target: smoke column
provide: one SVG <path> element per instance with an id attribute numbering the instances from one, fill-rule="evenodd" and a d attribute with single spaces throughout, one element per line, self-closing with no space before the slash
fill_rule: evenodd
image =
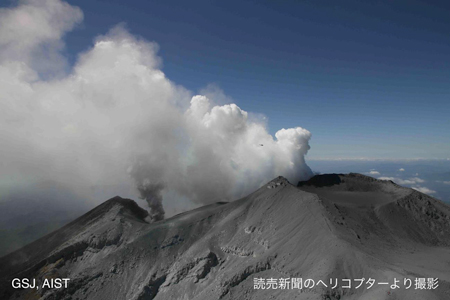
<path id="1" fill-rule="evenodd" d="M 279 174 L 294 182 L 311 177 L 312 172 L 303 159 L 309 149 L 310 132 L 300 127 L 279 130 L 274 137 L 268 133 L 265 123 L 234 104 L 217 105 L 215 101 L 224 98 L 220 89 L 197 96 L 166 78 L 160 67 L 162 61 L 157 55 L 158 45 L 136 37 L 129 33 L 123 25 L 116 26 L 103 36 L 97 37 L 92 47 L 81 54 L 73 66 L 69 66 L 63 54 L 64 47 L 63 36 L 83 21 L 83 15 L 80 9 L 60 0 L 19 1 L 18 6 L 0 10 L 0 135 L 2 144 L 0 182 L 9 187 L 35 180 L 56 180 L 79 190 L 95 186 L 134 185 L 148 204 L 153 221 L 164 218 L 162 199 L 168 192 L 195 203 L 206 204 L 218 201 L 232 200 L 251 192 Z"/>
<path id="2" fill-rule="evenodd" d="M 136 162 L 128 170 L 130 175 L 133 179 L 136 187 L 140 194 L 140 198 L 146 201 L 150 209 L 149 214 L 151 221 L 158 221 L 164 219 L 165 212 L 162 203 L 163 198 L 162 193 L 165 187 L 163 183 L 158 181 L 158 178 L 151 178 L 152 174 L 157 175 L 162 172 L 157 170 L 152 170 L 152 164 L 144 164 L 143 160 Z"/>

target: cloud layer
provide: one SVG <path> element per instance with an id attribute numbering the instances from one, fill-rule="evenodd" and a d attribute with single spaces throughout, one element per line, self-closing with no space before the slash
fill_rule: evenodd
<path id="1" fill-rule="evenodd" d="M 377 179 L 384 180 L 390 180 L 396 182 L 397 184 L 404 185 L 412 185 L 422 183 L 426 182 L 423 179 L 416 177 L 411 178 L 407 179 L 403 179 L 395 177 L 380 177 Z"/>
<path id="2" fill-rule="evenodd" d="M 437 192 L 426 187 L 411 187 L 414 189 L 422 193 L 431 195 L 436 193 Z"/>
<path id="3" fill-rule="evenodd" d="M 59 0 L 32 1 L 20 1 L 18 7 L 0 10 L 0 90 L 0 137 L 2 141 L 0 181 L 5 185 L 19 185 L 26 181 L 54 180 L 80 189 L 98 185 L 113 185 L 134 184 L 152 209 L 152 218 L 156 220 L 164 217 L 161 201 L 165 195 L 171 194 L 202 204 L 237 198 L 250 192 L 275 176 L 283 175 L 293 182 L 310 178 L 313 174 L 303 159 L 309 148 L 310 132 L 300 127 L 279 130 L 273 138 L 268 132 L 264 123 L 255 119 L 235 104 L 216 105 L 213 94 L 192 96 L 192 93 L 170 81 L 161 70 L 157 44 L 140 39 L 132 35 L 122 26 L 117 26 L 105 35 L 97 38 L 92 48 L 82 53 L 70 72 L 61 51 L 64 47 L 62 36 L 83 20 L 81 10 Z"/>
<path id="4" fill-rule="evenodd" d="M 426 181 L 418 177 L 414 177 L 406 179 L 403 179 L 395 177 L 378 177 L 378 179 L 383 180 L 390 180 L 400 185 L 409 186 L 413 189 L 414 189 L 425 194 L 427 194 L 431 195 L 436 193 L 437 192 L 426 187 L 419 185 L 425 182 Z"/>

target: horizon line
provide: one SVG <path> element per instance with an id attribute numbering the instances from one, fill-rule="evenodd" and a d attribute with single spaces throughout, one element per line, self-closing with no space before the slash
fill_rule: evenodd
<path id="1" fill-rule="evenodd" d="M 355 157 L 345 158 L 339 157 L 335 158 L 329 157 L 315 157 L 309 158 L 306 156 L 305 158 L 306 162 L 309 161 L 401 161 L 405 162 L 410 161 L 450 161 L 450 158 L 423 158 L 419 157 L 415 158 L 379 158 L 359 157 Z"/>

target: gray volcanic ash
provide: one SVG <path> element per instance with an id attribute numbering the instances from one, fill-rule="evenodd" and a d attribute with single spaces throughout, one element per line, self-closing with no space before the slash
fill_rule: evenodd
<path id="1" fill-rule="evenodd" d="M 158 222 L 146 223 L 147 212 L 138 207 L 134 201 L 117 197 L 109 200 L 73 222 L 25 247 L 0 259 L 1 299 L 294 299 L 450 299 L 450 274 L 447 269 L 450 262 L 450 207 L 435 199 L 414 190 L 401 187 L 391 182 L 378 180 L 358 174 L 319 175 L 295 187 L 282 177 L 276 178 L 245 198 L 230 203 L 222 202 L 202 207 Z M 293 289 L 254 289 L 254 278 L 309 278 L 322 281 L 329 286 L 318 285 L 313 288 Z M 67 289 L 11 290 L 11 279 L 16 278 L 35 278 L 39 281 L 51 277 L 71 278 Z M 377 282 L 389 282 L 388 286 L 375 283 L 372 287 L 330 288 L 330 280 L 359 279 L 373 279 Z M 439 278 L 439 286 L 435 289 L 414 289 L 414 278 Z M 412 280 L 413 288 L 392 289 L 391 285 L 397 279 L 403 284 L 404 279 Z"/>

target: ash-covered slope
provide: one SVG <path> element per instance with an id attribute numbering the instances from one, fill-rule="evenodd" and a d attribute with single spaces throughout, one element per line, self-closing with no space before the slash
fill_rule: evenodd
<path id="1" fill-rule="evenodd" d="M 377 180 L 357 174 L 317 176 L 295 187 L 281 177 L 270 182 L 249 196 L 233 202 L 212 204 L 153 224 L 145 222 L 146 213 L 131 200 L 113 198 L 65 227 L 11 254 L 0 259 L 1 299 L 185 299 L 450 299 L 450 208 L 439 201 L 413 190 L 400 187 L 391 182 Z M 298 289 L 254 289 L 254 278 L 297 278 L 321 280 L 329 286 Z M 69 288 L 65 289 L 14 290 L 9 288 L 14 277 L 45 278 L 70 278 Z M 386 282 L 390 285 L 375 284 L 368 290 L 366 284 L 359 288 L 343 288 L 343 279 L 362 279 Z M 414 290 L 414 278 L 439 278 L 439 288 L 432 290 Z M 409 289 L 390 289 L 396 278 L 403 282 L 404 278 L 413 279 L 413 286 Z M 331 289 L 330 280 L 340 280 L 337 288 Z"/>

